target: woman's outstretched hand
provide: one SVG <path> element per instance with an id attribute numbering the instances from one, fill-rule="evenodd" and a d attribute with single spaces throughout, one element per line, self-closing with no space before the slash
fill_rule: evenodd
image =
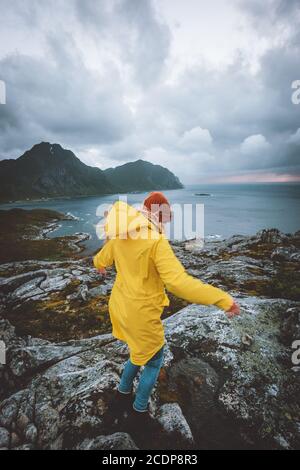
<path id="1" fill-rule="evenodd" d="M 102 276 L 106 276 L 107 273 L 105 268 L 99 268 L 98 271 Z"/>
<path id="2" fill-rule="evenodd" d="M 230 309 L 226 311 L 226 314 L 229 319 L 234 318 L 232 317 L 236 316 L 240 315 L 240 308 L 239 304 L 234 301 L 234 302 Z"/>

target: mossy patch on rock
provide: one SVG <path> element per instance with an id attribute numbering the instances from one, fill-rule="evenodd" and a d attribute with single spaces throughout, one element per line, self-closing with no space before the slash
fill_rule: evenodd
<path id="1" fill-rule="evenodd" d="M 108 311 L 108 296 L 104 296 L 84 301 L 76 300 L 66 300 L 61 293 L 50 296 L 49 300 L 37 301 L 29 301 L 12 310 L 2 312 L 3 318 L 6 318 L 16 327 L 19 334 L 25 334 L 53 341 L 63 341 L 73 339 L 78 339 L 90 337 L 109 332 L 111 331 L 111 324 Z"/>

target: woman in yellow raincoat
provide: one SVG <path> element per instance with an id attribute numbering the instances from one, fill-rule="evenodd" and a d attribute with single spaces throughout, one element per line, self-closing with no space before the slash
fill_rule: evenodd
<path id="1" fill-rule="evenodd" d="M 127 343 L 130 353 L 130 358 L 125 365 L 118 390 L 122 394 L 131 394 L 133 382 L 141 365 L 145 366 L 142 372 L 133 405 L 134 410 L 141 412 L 147 411 L 148 401 L 159 374 L 163 359 L 163 349 L 165 342 L 163 325 L 161 319 L 164 307 L 169 305 L 169 300 L 164 289 L 192 303 L 216 306 L 228 312 L 229 317 L 239 314 L 239 308 L 230 295 L 219 289 L 204 283 L 186 273 L 184 267 L 176 257 L 163 231 L 163 223 L 171 220 L 171 211 L 169 203 L 162 193 L 154 192 L 145 199 L 143 209 L 139 211 L 121 200 L 115 203 L 107 216 L 105 226 L 106 242 L 101 250 L 94 258 L 94 266 L 105 274 L 105 268 L 115 264 L 117 274 L 109 302 L 109 309 L 112 325 L 112 334 L 117 338 Z"/>

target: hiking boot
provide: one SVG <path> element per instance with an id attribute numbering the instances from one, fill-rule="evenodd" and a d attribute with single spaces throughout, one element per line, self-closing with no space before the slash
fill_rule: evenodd
<path id="1" fill-rule="evenodd" d="M 126 428 L 127 432 L 135 438 L 145 437 L 149 435 L 154 435 L 162 429 L 160 425 L 150 414 L 148 409 L 142 412 L 135 410 L 132 406 L 127 419 L 126 420 Z"/>
<path id="2" fill-rule="evenodd" d="M 118 424 L 124 420 L 128 416 L 132 409 L 133 397 L 132 393 L 125 394 L 118 391 L 116 391 L 109 405 L 109 415 L 112 420 L 114 424 Z"/>

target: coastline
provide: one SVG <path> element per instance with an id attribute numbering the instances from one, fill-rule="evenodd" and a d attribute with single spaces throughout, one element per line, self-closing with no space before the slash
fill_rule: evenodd
<path id="1" fill-rule="evenodd" d="M 70 200 L 75 199 L 90 198 L 112 196 L 122 194 L 142 194 L 146 192 L 149 192 L 157 190 L 162 191 L 177 190 L 184 189 L 185 185 L 183 187 L 169 188 L 162 188 L 158 189 L 154 187 L 146 190 L 120 191 L 116 192 L 82 195 L 66 196 L 62 195 L 58 196 L 37 198 L 29 198 L 14 200 L 4 201 L 0 201 L 0 210 L 4 206 L 8 204 L 21 204 L 28 203 L 45 202 L 61 200 Z"/>
<path id="2" fill-rule="evenodd" d="M 82 252 L 86 249 L 82 243 L 90 239 L 90 233 L 76 232 L 71 235 L 52 238 L 47 235 L 54 232 L 60 227 L 60 221 L 77 220 L 74 216 L 47 209 L 35 209 L 29 210 L 16 208 L 8 210 L 0 210 L 0 263 L 14 261 L 24 261 L 28 259 L 63 259 Z"/>

